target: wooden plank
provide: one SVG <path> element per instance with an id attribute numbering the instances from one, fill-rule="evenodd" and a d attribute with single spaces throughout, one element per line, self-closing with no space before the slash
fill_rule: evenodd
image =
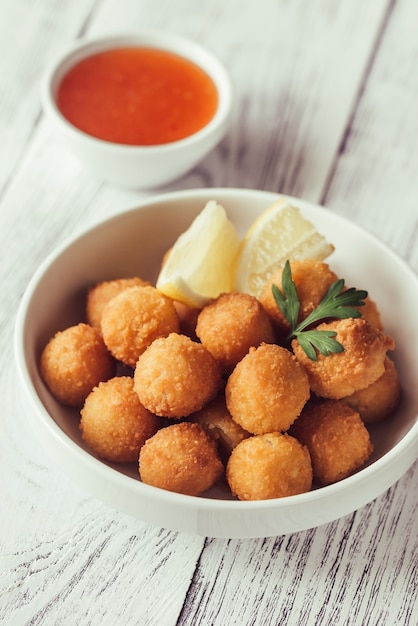
<path id="1" fill-rule="evenodd" d="M 168 4 L 146 0 L 141 2 L 105 0 L 88 33 L 98 35 L 116 27 L 121 31 L 150 27 L 166 29 L 196 39 L 217 54 L 227 66 L 235 87 L 237 104 L 231 129 L 225 141 L 190 174 L 171 186 L 177 188 L 209 186 L 250 187 L 273 190 L 302 197 L 315 202 L 320 198 L 332 161 L 344 134 L 363 79 L 363 74 L 390 1 L 371 0 L 336 3 L 331 0 L 321 0 L 315 3 L 262 0 L 258 3 L 218 0 L 202 4 L 197 17 L 194 0 L 181 0 Z"/>
<path id="2" fill-rule="evenodd" d="M 322 624 L 416 624 L 417 597 L 413 590 L 417 583 L 417 559 L 416 518 L 418 495 L 418 466 L 417 462 L 398 483 L 374 502 L 344 519 L 315 530 L 270 540 L 253 542 L 209 542 L 202 556 L 189 597 L 182 614 L 179 624 L 193 624 L 204 618 L 214 625 L 227 623 Z M 416 268 L 418 251 L 417 228 L 410 228 L 418 216 L 415 199 L 417 162 L 415 139 L 418 135 L 416 110 L 418 88 L 414 64 L 417 54 L 417 42 L 414 30 L 418 6 L 406 1 L 395 4 L 369 75 L 328 191 L 322 199 L 325 204 L 374 232 L 393 247 Z M 212 607 L 222 605 L 222 610 L 218 618 Z M 393 211 L 400 219 L 384 219 Z M 213 571 L 217 559 L 218 569 Z"/>
<path id="3" fill-rule="evenodd" d="M 297 623 L 332 623 L 341 601 L 340 617 L 345 620 L 352 605 L 356 614 L 362 614 L 361 597 L 354 594 L 358 583 L 366 595 L 378 597 L 372 616 L 406 617 L 414 604 L 413 595 L 401 608 L 384 604 L 398 592 L 404 599 L 414 575 L 402 553 L 416 548 L 408 519 L 417 496 L 410 474 L 402 481 L 402 488 L 348 519 L 314 531 L 263 541 L 208 541 L 187 596 L 189 584 L 204 545 L 203 538 L 187 537 L 152 528 L 101 505 L 72 484 L 70 477 L 57 476 L 28 431 L 23 417 L 15 420 L 18 389 L 14 385 L 10 337 L 16 305 L 32 273 L 44 256 L 68 235 L 106 215 L 132 205 L 145 194 L 112 189 L 95 180 L 60 146 L 39 113 L 38 82 L 41 68 L 51 53 L 82 31 L 90 34 L 148 26 L 166 28 L 195 38 L 219 54 L 230 70 L 235 86 L 238 104 L 230 131 L 221 145 L 187 176 L 170 187 L 227 186 L 257 187 L 287 192 L 314 201 L 321 200 L 337 148 L 341 143 L 389 2 L 356 0 L 343 3 L 325 0 L 315 3 L 263 0 L 255 2 L 212 0 L 197 7 L 193 0 L 113 0 L 64 3 L 48 0 L 26 15 L 27 2 L 15 0 L 1 32 L 17 33 L 11 24 L 16 17 L 23 20 L 22 40 L 27 42 L 21 51 L 7 38 L 21 75 L 7 86 L 2 132 L 6 129 L 6 148 L 0 156 L 3 191 L 0 207 L 1 284 L 13 285 L 0 310 L 0 346 L 5 372 L 0 381 L 4 415 L 0 451 L 3 502 L 14 514 L 2 520 L 0 595 L 0 618 L 12 615 L 14 623 L 175 624 L 187 595 L 180 624 L 286 623 L 286 613 Z M 382 549 L 393 535 L 395 520 L 402 538 L 385 557 Z M 337 192 L 343 185 L 333 181 L 328 197 L 332 206 L 339 205 Z M 387 524 L 372 534 L 386 507 L 391 508 Z M 316 584 L 331 602 L 324 609 Z M 15 94 L 28 99 L 14 111 Z M 398 579 L 389 565 L 400 562 Z M 347 573 L 349 586 L 341 586 Z M 377 588 L 383 575 L 384 587 Z"/>
<path id="4" fill-rule="evenodd" d="M 54 55 L 82 31 L 94 6 L 94 0 L 73 0 L 69 3 L 62 3 L 56 0 L 45 0 L 41 2 L 32 2 L 30 11 L 25 2 L 19 0 L 15 2 L 2 2 L 0 10 L 0 133 L 1 141 L 0 164 L 0 191 L 12 175 L 37 125 L 40 115 L 39 82 L 42 73 Z"/>
<path id="5" fill-rule="evenodd" d="M 213 15 L 214 24 L 202 38 L 204 43 L 218 53 L 229 69 L 235 84 L 238 103 L 231 131 L 219 150 L 192 174 L 191 185 L 220 185 L 269 189 L 301 197 L 314 202 L 318 201 L 329 172 L 329 167 L 343 135 L 362 81 L 364 69 L 385 15 L 386 2 L 361 2 L 341 3 L 265 2 L 255 8 L 251 2 L 238 7 L 232 3 L 225 3 L 221 15 Z M 240 38 L 235 43 L 231 32 L 219 37 L 219 22 L 233 25 Z M 189 183 L 187 177 L 179 186 Z M 357 35 L 353 46 L 353 30 Z"/>
<path id="6" fill-rule="evenodd" d="M 418 78 L 416 67 L 418 48 L 415 25 L 418 19 L 418 5 L 412 0 L 403 0 L 394 5 L 390 21 L 383 37 L 349 133 L 343 146 L 331 184 L 323 199 L 327 205 L 361 225 L 387 243 L 403 257 L 418 271 L 418 178 L 416 174 L 418 170 Z M 382 215 L 390 212 L 397 216 L 394 220 L 382 219 Z M 415 227 L 411 227 L 411 218 Z"/>
<path id="7" fill-rule="evenodd" d="M 416 529 L 411 521 L 417 513 L 418 490 L 415 467 L 404 476 L 402 488 L 391 488 L 385 496 L 361 509 L 355 514 L 317 529 L 270 539 L 243 541 L 213 540 L 208 542 L 199 563 L 190 593 L 177 625 L 208 624 L 215 626 L 227 624 L 264 624 L 309 626 L 313 624 L 324 626 L 363 624 L 395 625 L 416 623 L 415 616 L 417 600 L 413 590 L 416 585 L 418 544 Z M 395 532 L 398 541 L 392 541 Z"/>
<path id="8" fill-rule="evenodd" d="M 52 147 L 47 131 L 38 141 L 34 138 L 24 166 L 15 176 L 4 196 L 1 235 L 4 254 L 0 266 L 0 283 L 14 285 L 0 309 L 0 346 L 2 357 L 7 365 L 0 378 L 0 393 L 3 399 L 2 436 L 0 440 L 0 463 L 2 478 L 2 511 L 11 510 L 13 515 L 2 515 L 0 593 L 0 618 L 13 614 L 16 623 L 46 624 L 70 623 L 76 614 L 78 623 L 103 624 L 104 614 L 109 624 L 124 622 L 134 624 L 139 613 L 143 624 L 175 625 L 204 542 L 202 537 L 188 537 L 164 531 L 128 517 L 102 504 L 71 482 L 71 477 L 57 473 L 29 426 L 30 415 L 24 415 L 25 407 L 18 405 L 20 390 L 16 385 L 11 338 L 15 313 L 23 289 L 38 265 L 60 240 L 103 215 L 114 213 L 113 192 L 105 190 L 84 171 L 76 161 L 65 156 L 63 164 L 59 147 Z M 170 582 L 170 591 L 164 591 L 164 612 L 160 596 L 154 589 L 165 590 L 167 578 Z M 7 245 L 19 247 L 19 253 L 9 254 Z M 15 264 L 20 255 L 22 262 Z"/>
<path id="9" fill-rule="evenodd" d="M 2 512 L 1 523 L 0 621 L 17 624 L 88 623 L 135 623 L 139 613 L 144 624 L 166 624 L 175 624 L 203 545 L 203 538 L 181 536 L 149 526 L 120 514 L 95 500 L 72 483 L 71 478 L 55 472 L 23 415 L 13 362 L 12 337 L 15 314 L 22 292 L 36 267 L 62 239 L 106 214 L 131 205 L 142 196 L 107 188 L 92 178 L 55 140 L 48 125 L 39 116 L 39 78 L 50 57 L 82 31 L 96 4 L 83 1 L 70 3 L 50 2 L 39 3 L 28 13 L 25 2 L 8 3 L 2 10 L 0 32 L 6 36 L 1 45 L 0 74 L 4 83 L 0 105 L 0 130 L 2 141 L 0 156 L 0 177 L 2 188 L 0 211 L 0 241 L 1 247 L 0 284 L 10 286 L 0 308 L 0 347 L 2 358 L 0 389 L 2 397 L 2 435 L 0 439 Z M 23 47 L 14 43 L 16 21 L 20 25 Z M 7 59 L 16 76 L 3 72 Z M 164 611 L 160 596 L 154 589 L 164 590 Z M 171 588 L 166 590 L 167 578 Z"/>

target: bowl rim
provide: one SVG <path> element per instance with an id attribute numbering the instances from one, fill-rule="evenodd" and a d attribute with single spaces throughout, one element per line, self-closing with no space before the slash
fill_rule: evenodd
<path id="1" fill-rule="evenodd" d="M 252 510 L 267 511 L 271 509 L 292 507 L 296 497 L 298 504 L 304 504 L 314 501 L 319 501 L 342 491 L 352 489 L 364 482 L 370 480 L 380 469 L 390 467 L 399 456 L 418 444 L 418 419 L 394 446 L 371 464 L 339 482 L 293 496 L 269 500 L 247 501 L 217 499 L 212 497 L 192 496 L 174 493 L 151 487 L 107 465 L 83 449 L 66 434 L 54 420 L 43 404 L 33 385 L 25 352 L 25 329 L 28 322 L 27 317 L 28 308 L 35 293 L 38 282 L 44 273 L 63 252 L 80 238 L 92 234 L 94 230 L 103 226 L 107 226 L 124 215 L 150 208 L 154 205 L 182 198 L 206 198 L 207 194 L 233 197 L 243 193 L 267 199 L 277 198 L 285 194 L 267 191 L 233 188 L 212 188 L 180 190 L 153 195 L 140 201 L 130 208 L 103 220 L 99 218 L 96 222 L 68 237 L 43 260 L 28 283 L 18 308 L 14 332 L 14 351 L 18 373 L 26 394 L 36 412 L 36 421 L 46 427 L 49 433 L 74 456 L 87 466 L 107 477 L 116 485 L 127 486 L 139 493 L 143 492 L 156 501 L 163 492 L 165 501 L 190 508 L 198 507 L 202 511 L 240 511 Z M 342 224 L 346 223 L 357 232 L 366 233 L 385 253 L 394 256 L 412 279 L 418 284 L 418 277 L 409 265 L 405 261 L 373 235 L 343 216 L 337 215 L 338 219 Z M 328 211 L 324 207 L 286 195 L 289 201 L 296 200 L 299 205 L 312 207 L 320 211 Z M 392 485 L 406 470 L 396 474 Z M 379 493 L 386 490 L 390 485 L 384 485 Z"/>
<path id="2" fill-rule="evenodd" d="M 226 68 L 213 52 L 192 39 L 176 33 L 153 29 L 145 29 L 140 31 L 103 36 L 84 37 L 72 42 L 49 63 L 41 79 L 40 96 L 43 109 L 66 135 L 106 151 L 114 151 L 118 153 L 139 154 L 165 153 L 190 147 L 204 140 L 227 124 L 232 114 L 233 104 L 233 90 L 232 81 Z M 61 79 L 69 69 L 84 58 L 101 51 L 129 46 L 153 48 L 170 51 L 192 62 L 205 71 L 214 82 L 218 92 L 218 105 L 214 115 L 205 126 L 185 138 L 172 142 L 149 145 L 135 145 L 113 142 L 95 137 L 73 125 L 61 112 L 56 104 L 55 91 Z"/>

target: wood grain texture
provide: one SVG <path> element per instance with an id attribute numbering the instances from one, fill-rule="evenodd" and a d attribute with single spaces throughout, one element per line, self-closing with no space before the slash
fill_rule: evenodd
<path id="1" fill-rule="evenodd" d="M 372 52 L 375 38 L 385 14 L 385 3 L 341 3 L 323 2 L 319 13 L 315 4 L 280 2 L 254 14 L 254 6 L 249 2 L 237 12 L 235 3 L 225 3 L 225 22 L 234 23 L 242 41 L 231 45 L 230 40 L 212 43 L 211 39 L 204 42 L 218 53 L 230 69 L 240 105 L 237 109 L 231 131 L 219 157 L 223 161 L 222 178 L 218 181 L 209 179 L 207 183 L 241 187 L 252 187 L 279 191 L 317 202 L 329 172 L 329 165 L 339 145 L 362 79 L 366 60 Z M 356 28 L 356 47 L 351 46 L 353 28 Z"/>
<path id="2" fill-rule="evenodd" d="M 418 8 L 412 0 L 406 0 L 394 4 L 366 83 L 362 97 L 341 150 L 330 188 L 323 198 L 325 203 L 363 226 L 388 244 L 410 263 L 414 270 L 418 271 L 418 247 L 416 243 L 418 227 L 418 179 L 416 175 L 418 164 L 418 115 L 418 79 L 416 68 L 418 45 L 414 24 L 418 16 Z M 394 220 L 382 216 L 390 213 L 394 214 Z"/>
<path id="3" fill-rule="evenodd" d="M 15 170 L 24 158 L 24 152 L 36 127 L 41 114 L 39 102 L 39 83 L 41 75 L 52 57 L 62 46 L 71 41 L 81 32 L 94 4 L 93 0 L 77 0 L 64 4 L 58 0 L 35 1 L 30 3 L 30 10 L 27 2 L 20 1 L 11 3 L 2 3 L 0 10 L 0 42 L 1 62 L 0 87 L 1 91 L 0 108 L 0 135 L 2 139 L 2 152 L 3 156 L 0 160 L 0 189 L 12 177 Z"/>
<path id="4" fill-rule="evenodd" d="M 291 624 L 303 625 L 318 624 L 330 626 L 360 624 L 415 624 L 416 594 L 418 558 L 418 525 L 417 512 L 418 490 L 415 467 L 402 480 L 402 488 L 392 488 L 383 496 L 352 515 L 317 529 L 271 539 L 243 541 L 212 540 L 207 542 L 196 572 L 179 624 Z M 217 602 L 222 602 L 223 614 L 216 615 Z M 403 596 L 404 602 L 399 604 L 396 599 L 397 593 Z"/>
<path id="5" fill-rule="evenodd" d="M 418 574 L 418 467 L 416 463 L 396 485 L 363 509 L 331 524 L 304 532 L 265 540 L 211 540 L 169 532 L 142 523 L 103 505 L 55 470 L 28 425 L 13 363 L 13 325 L 20 298 L 35 269 L 48 253 L 71 234 L 136 203 L 150 193 L 128 192 L 107 186 L 94 178 L 59 145 L 40 108 L 39 81 L 49 59 L 78 36 L 153 27 L 188 35 L 215 52 L 226 63 L 234 83 L 236 102 L 232 125 L 225 139 L 197 168 L 164 190 L 210 186 L 251 187 L 278 191 L 321 202 L 377 234 L 418 270 L 417 151 L 417 5 L 415 0 L 320 0 L 312 4 L 302 0 L 208 0 L 197 7 L 195 0 L 33 0 L 18 0 L 0 5 L 0 281 L 3 296 L 0 311 L 0 425 L 0 623 L 10 625 L 191 625 L 416 626 Z"/>

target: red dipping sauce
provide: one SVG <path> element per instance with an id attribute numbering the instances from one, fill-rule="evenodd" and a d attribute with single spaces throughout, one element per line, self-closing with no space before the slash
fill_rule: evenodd
<path id="1" fill-rule="evenodd" d="M 191 61 L 168 51 L 150 48 L 128 47 L 112 49 L 93 54 L 74 65 L 64 76 L 58 88 L 57 97 L 58 108 L 68 121 L 81 130 L 94 137 L 111 142 L 132 145 L 153 145 L 169 143 L 188 137 L 201 129 L 214 117 L 218 104 L 218 94 L 216 86 L 208 74 Z"/>

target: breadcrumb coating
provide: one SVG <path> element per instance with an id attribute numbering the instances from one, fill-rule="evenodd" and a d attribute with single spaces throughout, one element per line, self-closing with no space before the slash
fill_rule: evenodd
<path id="1" fill-rule="evenodd" d="M 114 375 L 116 367 L 115 361 L 107 349 L 98 330 L 84 323 L 79 323 L 55 334 L 49 341 L 42 352 L 40 362 L 40 372 L 44 381 L 55 398 L 66 405 L 80 407 L 89 393 L 99 382 L 107 380 Z"/>
<path id="2" fill-rule="evenodd" d="M 181 302 L 173 300 L 174 305 L 179 318 L 180 324 L 180 333 L 188 336 L 194 340 L 198 339 L 197 338 L 196 333 L 196 329 L 197 319 L 201 309 L 191 307 Z"/>
<path id="3" fill-rule="evenodd" d="M 361 467 L 369 458 L 373 450 L 369 434 L 358 413 L 342 400 L 324 400 L 309 401 L 289 432 L 308 448 L 311 458 L 314 478 L 323 485 L 331 484 L 345 478 Z"/>
<path id="4" fill-rule="evenodd" d="M 395 348 L 394 340 L 362 318 L 347 318 L 317 325 L 317 330 L 331 330 L 337 333 L 335 339 L 343 345 L 345 351 L 327 356 L 319 353 L 316 361 L 312 361 L 305 353 L 296 338 L 292 342 L 292 348 L 298 360 L 304 367 L 308 376 L 311 389 L 317 396 L 334 399 L 340 399 L 350 395 L 376 381 L 384 373 L 384 363 L 387 351 Z"/>
<path id="5" fill-rule="evenodd" d="M 369 296 L 364 299 L 365 304 L 361 307 L 357 307 L 361 314 L 362 318 L 378 329 L 383 331 L 383 324 L 381 318 L 380 312 L 376 304 Z"/>
<path id="6" fill-rule="evenodd" d="M 336 281 L 338 277 L 330 268 L 328 264 L 313 260 L 308 259 L 300 261 L 296 260 L 290 262 L 290 266 L 293 280 L 295 284 L 300 302 L 300 306 L 298 322 L 302 321 L 317 307 L 332 283 Z M 264 286 L 260 296 L 260 301 L 274 325 L 280 337 L 286 337 L 290 331 L 290 326 L 274 299 L 272 292 L 272 285 L 274 284 L 282 291 L 282 277 L 283 267 L 279 267 L 272 275 Z"/>
<path id="7" fill-rule="evenodd" d="M 87 324 L 81 323 L 56 334 L 45 347 L 40 358 L 40 373 L 56 400 L 79 409 L 81 438 L 97 457 L 114 463 L 137 462 L 141 480 L 148 485 L 191 496 L 203 494 L 225 476 L 222 483 L 239 500 L 257 500 L 287 497 L 308 491 L 314 486 L 333 484 L 361 468 L 370 458 L 374 448 L 365 424 L 379 422 L 395 412 L 402 394 L 397 370 L 387 352 L 395 348 L 395 341 L 384 332 L 378 305 L 368 296 L 360 310 L 362 318 L 327 321 L 316 325 L 316 330 L 333 330 L 344 351 L 326 356 L 318 353 L 316 362 L 308 358 L 296 338 L 289 344 L 290 327 L 272 296 L 272 283 L 281 288 L 282 267 L 269 279 L 259 299 L 244 293 L 224 293 L 200 310 L 175 301 L 139 277 L 101 281 L 88 290 L 85 309 Z M 315 309 L 338 277 L 326 263 L 312 260 L 290 262 L 300 302 L 299 323 Z"/>
<path id="8" fill-rule="evenodd" d="M 229 457 L 233 449 L 243 440 L 251 435 L 246 431 L 237 423 L 233 419 L 226 406 L 225 397 L 222 391 L 216 398 L 206 405 L 199 411 L 190 415 L 187 420 L 192 421 L 201 425 L 211 437 L 217 441 L 220 454 L 222 460 L 226 461 Z"/>
<path id="9" fill-rule="evenodd" d="M 131 277 L 129 278 L 121 278 L 104 281 L 98 283 L 89 288 L 86 300 L 86 317 L 87 323 L 101 331 L 101 320 L 103 311 L 107 303 L 114 297 L 126 289 L 133 286 L 143 286 L 150 285 L 150 283 L 138 277 Z"/>
<path id="10" fill-rule="evenodd" d="M 400 402 L 401 390 L 399 378 L 394 362 L 387 356 L 384 363 L 385 369 L 383 375 L 373 383 L 367 387 L 345 398 L 345 401 L 353 408 L 358 411 L 364 423 L 368 424 L 383 421 L 392 415 Z"/>
<path id="11" fill-rule="evenodd" d="M 216 396 L 222 385 L 222 379 L 219 367 L 211 353 L 202 345 L 183 335 L 172 333 L 167 337 L 155 340 L 140 357 L 137 363 L 134 376 L 135 388 L 140 400 L 149 410 L 158 415 L 170 418 L 178 419 L 199 410 L 208 402 Z"/>
<path id="12" fill-rule="evenodd" d="M 276 431 L 286 431 L 300 413 L 310 395 L 309 384 L 307 374 L 292 353 L 281 346 L 270 344 L 263 344 L 257 348 L 251 348 L 249 352 L 237 365 L 227 381 L 225 393 L 227 406 L 234 420 L 243 428 L 253 434 L 261 434 Z"/>
<path id="13" fill-rule="evenodd" d="M 147 439 L 154 435 L 162 425 L 162 420 L 150 412 L 141 404 L 135 391 L 132 378 L 127 376 L 113 378 L 100 384 L 89 394 L 81 411 L 80 429 L 83 439 L 92 450 L 101 458 L 115 462 L 137 462 L 140 449 Z"/>
<path id="14" fill-rule="evenodd" d="M 230 373 L 235 366 L 248 352 L 251 347 L 256 347 L 263 343 L 275 343 L 275 335 L 269 318 L 258 300 L 249 294 L 239 293 L 225 293 L 203 308 L 198 317 L 196 328 L 196 335 L 218 361 L 223 372 Z"/>
<path id="15" fill-rule="evenodd" d="M 197 496 L 211 488 L 223 475 L 224 467 L 218 456 L 215 441 L 211 439 L 200 425 L 193 423 L 183 422 L 163 428 L 147 441 L 141 449 L 139 457 L 139 472 L 142 481 L 149 485 L 170 491 L 187 495 Z"/>
<path id="16" fill-rule="evenodd" d="M 257 435 L 243 441 L 233 450 L 229 459 L 226 470 L 227 481 L 233 494 L 241 500 L 259 500 L 285 497 L 310 491 L 312 483 L 312 467 L 308 449 L 296 439 L 286 434 L 274 432 L 261 435 Z"/>
<path id="17" fill-rule="evenodd" d="M 154 287 L 150 286 L 135 286 L 124 290 L 108 302 L 103 311 L 101 324 L 102 334 L 106 345 L 115 358 L 129 366 L 134 367 L 139 357 L 150 344 L 157 338 L 166 336 L 171 332 L 179 332 L 179 319 L 172 300 L 167 297 Z"/>

